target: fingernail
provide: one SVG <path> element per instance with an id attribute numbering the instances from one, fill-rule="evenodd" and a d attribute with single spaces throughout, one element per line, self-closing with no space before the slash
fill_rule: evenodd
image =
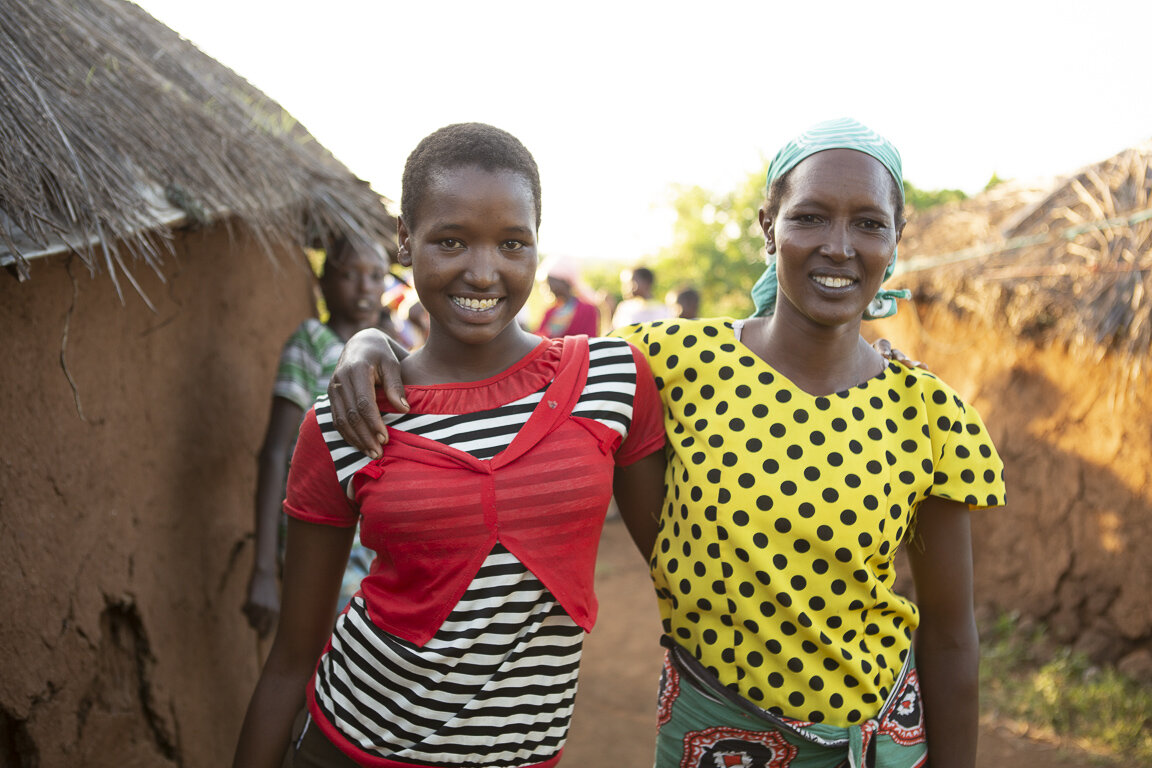
<path id="1" fill-rule="evenodd" d="M 405 397 L 401 397 L 401 402 L 403 405 L 405 409 L 411 408 L 408 402 Z"/>

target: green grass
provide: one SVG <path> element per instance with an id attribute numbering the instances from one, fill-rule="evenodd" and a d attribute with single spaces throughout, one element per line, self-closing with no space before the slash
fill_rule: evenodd
<path id="1" fill-rule="evenodd" d="M 1152 765 L 1152 690 L 1126 678 L 1113 669 L 1095 665 L 1084 655 L 1047 641 L 1043 627 L 1021 628 L 1013 617 L 1006 615 L 982 630 L 981 706 L 986 715 L 1028 724 L 1030 729 L 1100 757 L 1101 764 Z"/>

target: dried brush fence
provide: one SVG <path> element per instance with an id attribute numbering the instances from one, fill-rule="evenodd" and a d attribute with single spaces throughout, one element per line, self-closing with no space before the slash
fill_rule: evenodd
<path id="1" fill-rule="evenodd" d="M 119 0 L 0 0 L 0 235 L 0 261 L 21 279 L 29 278 L 28 255 L 51 247 L 76 252 L 92 272 L 107 271 L 122 298 L 120 277 L 138 288 L 130 266 L 139 260 L 156 271 L 169 247 L 169 227 L 203 224 L 211 220 L 247 228 L 271 255 L 280 246 L 320 245 L 336 233 L 364 243 L 390 243 L 395 227 L 382 199 L 323 148 L 288 113 L 239 76 L 206 55 L 133 4 Z"/>
<path id="2" fill-rule="evenodd" d="M 1128 364 L 1130 386 L 1152 366 L 1152 147 L 1151 143 L 1129 150 L 1071 176 L 1038 201 L 1018 212 L 1000 236 L 951 251 L 931 253 L 911 252 L 901 266 L 899 282 L 913 289 L 917 302 L 943 302 L 957 312 L 1000 326 L 1006 325 L 1019 336 L 1041 344 L 1063 342 L 1082 357 L 1099 360 L 1106 353 L 1120 354 Z"/>

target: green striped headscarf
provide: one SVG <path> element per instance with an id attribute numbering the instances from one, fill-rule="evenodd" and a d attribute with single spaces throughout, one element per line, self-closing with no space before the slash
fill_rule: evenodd
<path id="1" fill-rule="evenodd" d="M 819 152 L 832 149 L 850 149 L 862 152 L 875 158 L 890 172 L 896 184 L 902 207 L 904 203 L 901 157 L 895 146 L 871 129 L 851 118 L 842 118 L 823 122 L 811 127 L 780 149 L 769 166 L 766 186 L 770 188 L 772 183 L 789 172 L 805 159 Z M 754 317 L 771 315 L 774 311 L 777 293 L 776 260 L 771 258 L 764 273 L 752 289 L 751 294 L 756 306 Z M 891 290 L 882 288 L 863 314 L 866 319 L 878 319 L 894 315 L 897 311 L 896 298 L 908 299 L 911 295 L 909 290 Z M 885 272 L 884 280 L 890 278 L 894 270 L 896 255 L 894 250 L 892 261 Z"/>

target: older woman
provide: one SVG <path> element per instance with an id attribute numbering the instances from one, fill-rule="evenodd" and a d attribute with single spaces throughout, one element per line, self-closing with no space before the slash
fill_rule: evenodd
<path id="1" fill-rule="evenodd" d="M 819 124 L 781 149 L 770 166 L 766 199 L 759 216 L 771 265 L 755 290 L 758 313 L 752 320 L 672 320 L 632 326 L 620 332 L 647 356 L 661 390 L 668 441 L 666 497 L 650 557 L 668 651 L 661 686 L 656 766 L 879 766 L 972 767 L 976 758 L 978 645 L 973 615 L 969 510 L 1003 504 L 1002 464 L 977 413 L 933 374 L 888 362 L 860 336 L 862 319 L 893 313 L 895 295 L 880 288 L 893 267 L 904 224 L 900 155 L 886 140 L 853 120 Z M 380 434 L 374 409 L 349 409 L 367 380 L 365 361 L 379 362 L 370 339 L 350 347 L 336 380 L 349 435 Z M 906 542 L 918 603 L 894 591 L 894 556 Z"/>

